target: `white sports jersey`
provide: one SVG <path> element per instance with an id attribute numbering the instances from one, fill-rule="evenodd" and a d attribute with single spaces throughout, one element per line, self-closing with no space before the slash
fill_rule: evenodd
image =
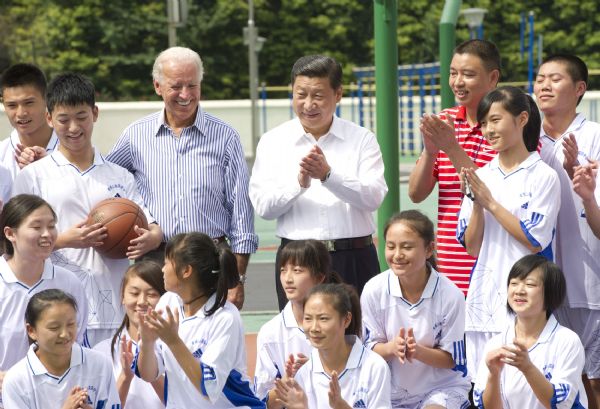
<path id="1" fill-rule="evenodd" d="M 2 208 L 3 204 L 7 202 L 11 196 L 12 184 L 12 179 L 9 170 L 4 165 L 0 163 L 0 211 Z"/>
<path id="2" fill-rule="evenodd" d="M 464 325 L 465 307 L 464 294 L 447 278 L 431 268 L 431 273 L 421 298 L 416 304 L 412 304 L 403 297 L 399 278 L 389 269 L 372 278 L 365 286 L 361 298 L 361 305 L 363 317 L 363 329 L 365 344 L 372 349 L 376 344 L 388 342 L 398 335 L 400 328 L 413 328 L 416 341 L 420 344 L 428 347 L 441 349 L 451 354 L 455 362 L 455 369 L 445 369 L 435 368 L 416 360 L 402 364 L 397 358 L 387 362 L 391 369 L 392 379 L 391 396 L 393 401 L 400 403 L 418 401 L 425 395 L 433 390 L 448 388 L 464 388 L 466 400 L 470 386 L 470 380 L 466 374 L 466 362 L 464 346 Z"/>
<path id="3" fill-rule="evenodd" d="M 127 396 L 126 405 L 126 409 L 164 409 L 164 406 L 151 384 L 139 378 L 134 376 L 131 382 Z M 114 351 L 114 355 L 111 355 L 111 344 L 112 338 L 107 339 L 97 344 L 93 349 L 101 353 L 105 356 L 110 358 L 112 362 L 113 374 L 116 381 L 122 370 L 120 359 L 120 336 L 125 335 L 128 340 L 132 340 L 126 328 L 124 329 L 115 343 Z M 134 357 L 138 352 L 138 344 L 132 341 L 132 350 Z"/>
<path id="4" fill-rule="evenodd" d="M 237 407 L 249 409 L 265 408 L 265 404 L 255 397 L 246 374 L 246 358 L 243 326 L 239 312 L 235 306 L 229 302 L 208 317 L 204 312 L 213 306 L 216 299 L 214 293 L 208 300 L 205 306 L 197 311 L 194 316 L 184 318 L 182 301 L 175 293 L 167 292 L 161 298 L 155 309 L 163 309 L 168 305 L 172 311 L 179 311 L 180 320 L 178 334 L 200 364 L 202 371 L 201 392 L 191 382 L 168 347 L 158 339 L 156 346 L 156 352 L 159 370 L 159 374 L 165 373 L 165 397 L 167 409 L 184 408 L 188 409 L 203 408 L 227 409 Z M 139 376 L 136 356 L 136 374 Z"/>
<path id="5" fill-rule="evenodd" d="M 339 376 L 339 381 L 342 398 L 353 408 L 362 408 L 377 409 L 390 408 L 390 371 L 383 358 L 363 345 L 360 339 L 355 336 L 345 336 L 346 340 L 352 347 L 345 369 Z M 329 409 L 328 393 L 330 386 L 331 377 L 325 372 L 317 349 L 312 349 L 310 360 L 297 371 L 295 379 L 305 392 L 308 399 L 308 409 Z"/>
<path id="6" fill-rule="evenodd" d="M 554 394 L 552 400 L 552 408 L 563 409 L 582 409 L 587 407 L 587 398 L 581 377 L 584 365 L 584 352 L 583 347 L 577 335 L 572 331 L 560 325 L 552 314 L 538 339 L 538 341 L 529 350 L 529 359 L 544 375 L 552 384 L 554 388 Z M 505 364 L 500 376 L 500 391 L 504 409 L 540 409 L 545 408 L 536 397 L 522 372 L 515 367 Z M 486 344 L 484 356 L 490 351 L 512 343 L 515 335 L 515 320 L 511 319 L 508 325 L 501 333 L 496 335 Z M 489 373 L 485 360 L 481 360 L 478 370 L 473 395 L 475 403 L 479 408 L 483 408 L 482 396 L 486 386 Z"/>
<path id="7" fill-rule="evenodd" d="M 556 238 L 556 261 L 562 269 L 568 282 L 567 291 L 567 297 L 568 305 L 573 308 L 581 308 L 600 309 L 600 242 L 590 229 L 585 217 L 585 213 L 581 198 L 573 190 L 573 184 L 563 166 L 564 155 L 563 150 L 563 141 L 571 132 L 575 137 L 579 151 L 578 158 L 579 164 L 588 164 L 587 158 L 600 161 L 600 124 L 586 120 L 583 114 L 578 114 L 563 135 L 555 140 L 546 135 L 542 128 L 540 140 L 542 144 L 540 154 L 543 160 L 557 172 L 560 182 L 561 207 L 558 214 Z"/>
<path id="8" fill-rule="evenodd" d="M 30 298 L 35 294 L 47 289 L 60 289 L 74 297 L 78 305 L 77 318 L 77 341 L 83 343 L 86 329 L 87 317 L 87 300 L 81 283 L 75 275 L 69 271 L 54 265 L 49 260 L 45 261 L 44 270 L 39 281 L 30 287 L 19 281 L 9 266 L 5 258 L 0 256 L 0 323 L 2 328 L 0 338 L 0 371 L 6 371 L 20 360 L 26 356 L 29 346 L 29 342 L 25 326 L 25 311 Z"/>
<path id="9" fill-rule="evenodd" d="M 10 137 L 0 142 L 0 163 L 9 169 L 11 178 L 11 181 L 15 179 L 20 170 L 17 162 L 15 158 L 15 152 L 17 145 L 21 143 L 18 133 L 14 128 L 11 132 Z M 55 150 L 59 143 L 58 138 L 54 131 L 54 129 L 46 147 L 47 154 L 51 153 Z"/>
<path id="10" fill-rule="evenodd" d="M 282 378 L 285 374 L 285 364 L 290 354 L 296 355 L 300 352 L 309 358 L 312 347 L 306 337 L 305 333 L 299 326 L 293 313 L 291 302 L 288 302 L 282 312 L 263 325 L 258 334 L 256 343 L 257 347 L 257 352 L 254 387 L 256 396 L 262 399 L 265 399 L 269 391 L 275 387 L 275 379 Z"/>
<path id="11" fill-rule="evenodd" d="M 560 187 L 557 173 L 543 162 L 537 152 L 534 152 L 512 172 L 505 174 L 500 167 L 498 157 L 494 158 L 490 163 L 477 170 L 477 174 L 487 186 L 495 200 L 509 212 L 519 219 L 522 230 L 532 245 L 542 247 L 541 255 L 553 261 L 553 241 L 557 216 L 560 206 Z M 467 299 L 465 331 L 500 332 L 506 325 L 507 280 L 510 269 L 517 260 L 530 253 L 529 249 L 512 236 L 488 211 L 484 210 L 484 229 L 483 240 L 477 261 L 473 269 Z M 457 239 L 464 245 L 464 235 L 472 213 L 473 202 L 465 197 L 460 210 L 457 231 Z"/>
<path id="12" fill-rule="evenodd" d="M 57 150 L 50 155 L 26 167 L 18 174 L 13 187 L 13 194 L 26 193 L 36 194 L 48 201 L 58 215 L 57 226 L 59 232 L 63 232 L 87 218 L 90 211 L 97 203 L 107 198 L 118 197 L 127 198 L 135 202 L 144 209 L 142 200 L 137 191 L 133 177 L 127 170 L 107 161 L 96 151 L 93 165 L 82 173 L 67 160 L 63 154 Z M 120 324 L 124 313 L 121 305 L 120 288 L 123 275 L 129 265 L 129 259 L 110 259 L 103 256 L 92 248 L 77 249 L 65 248 L 53 252 L 51 258 L 53 263 L 72 271 L 77 275 L 83 284 L 88 298 L 89 308 L 88 329 L 116 329 Z M 146 212 L 148 223 L 155 222 L 153 218 Z"/>
<path id="13" fill-rule="evenodd" d="M 8 371 L 4 379 L 2 393 L 5 409 L 60 409 L 72 389 L 76 386 L 88 389 L 88 405 L 95 409 L 120 409 L 121 405 L 116 388 L 109 359 L 98 352 L 85 348 L 77 344 L 73 344 L 70 364 L 70 368 L 60 377 L 49 373 L 35 353 L 36 346 L 34 343 L 30 348 L 26 356 Z"/>

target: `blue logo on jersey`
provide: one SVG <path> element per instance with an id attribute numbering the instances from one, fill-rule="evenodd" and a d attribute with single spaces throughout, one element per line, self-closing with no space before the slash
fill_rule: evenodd
<path id="1" fill-rule="evenodd" d="M 543 373 L 545 378 L 549 381 L 552 379 L 552 374 L 551 372 L 554 368 L 554 364 L 546 364 L 542 369 L 542 373 Z"/>
<path id="2" fill-rule="evenodd" d="M 201 364 L 202 374 L 204 381 L 211 381 L 216 380 L 216 376 L 215 372 L 213 368 L 207 365 L 203 364 Z"/>
<path id="3" fill-rule="evenodd" d="M 107 190 L 110 192 L 117 190 L 120 191 L 125 191 L 125 186 L 119 183 L 115 183 L 117 184 L 112 184 L 107 186 Z"/>
<path id="4" fill-rule="evenodd" d="M 580 213 L 580 217 L 582 218 L 586 218 L 585 209 L 582 209 Z"/>
<path id="5" fill-rule="evenodd" d="M 527 209 L 528 207 L 529 202 L 527 202 L 521 205 L 522 210 L 523 209 Z"/>
<path id="6" fill-rule="evenodd" d="M 194 358 L 198 359 L 201 358 L 201 357 L 203 353 L 201 349 L 198 349 L 192 353 L 194 357 Z"/>
<path id="7" fill-rule="evenodd" d="M 361 399 L 357 401 L 356 401 L 352 407 L 355 408 L 366 408 L 366 405 L 362 399 Z"/>
<path id="8" fill-rule="evenodd" d="M 120 195 L 117 193 L 117 195 L 116 193 L 114 197 L 116 198 L 120 198 L 122 196 Z"/>
<path id="9" fill-rule="evenodd" d="M 523 192 L 519 194 L 519 197 L 532 197 L 532 193 L 530 192 Z"/>

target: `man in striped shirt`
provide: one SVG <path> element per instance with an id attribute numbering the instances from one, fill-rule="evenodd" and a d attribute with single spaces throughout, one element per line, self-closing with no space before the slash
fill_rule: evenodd
<path id="1" fill-rule="evenodd" d="M 243 286 L 249 255 L 257 250 L 258 238 L 254 231 L 254 212 L 248 196 L 248 186 L 249 176 L 239 135 L 231 126 L 203 111 L 199 103 L 203 70 L 202 62 L 198 54 L 191 49 L 180 47 L 172 47 L 162 52 L 155 61 L 152 74 L 155 92 L 163 98 L 165 108 L 135 122 L 125 129 L 106 159 L 127 168 L 134 176 L 140 192 L 147 207 L 163 228 L 164 242 L 153 256 L 155 260 L 162 262 L 164 255 L 164 243 L 176 234 L 184 232 L 197 231 L 207 234 L 219 245 L 229 245 L 236 256 L 241 281 L 236 288 L 230 290 L 229 299 L 241 308 L 244 301 Z"/>
<path id="2" fill-rule="evenodd" d="M 425 200 L 438 182 L 438 211 L 437 244 L 438 270 L 447 276 L 466 294 L 469 284 L 470 275 L 475 259 L 468 255 L 456 238 L 457 217 L 463 197 L 458 172 L 464 167 L 480 167 L 488 163 L 496 154 L 484 138 L 476 118 L 478 104 L 487 93 L 496 87 L 500 76 L 500 55 L 495 45 L 489 41 L 475 39 L 464 42 L 455 48 L 450 67 L 449 84 L 455 96 L 458 106 L 444 110 L 438 115 L 424 115 L 420 126 L 424 147 L 423 151 L 409 179 L 409 196 L 415 204 Z"/>

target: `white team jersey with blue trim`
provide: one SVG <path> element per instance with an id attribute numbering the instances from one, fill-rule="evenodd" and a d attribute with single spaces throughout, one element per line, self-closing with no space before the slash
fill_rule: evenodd
<path id="1" fill-rule="evenodd" d="M 126 409 L 164 409 L 164 406 L 151 384 L 135 376 L 131 382 L 127 396 L 126 405 Z M 111 344 L 112 338 L 102 341 L 92 348 L 112 360 L 113 375 L 116 381 L 122 370 L 120 358 L 121 347 L 120 346 L 120 336 L 116 342 L 114 348 L 114 358 L 111 354 Z M 132 341 L 132 352 L 134 356 L 138 354 L 138 344 Z M 125 335 L 128 341 L 131 338 L 126 328 L 120 335 Z"/>
<path id="2" fill-rule="evenodd" d="M 167 292 L 161 298 L 155 309 L 159 310 L 169 306 L 172 311 L 179 311 L 180 320 L 179 327 L 179 336 L 197 360 L 202 369 L 201 392 L 191 382 L 168 347 L 158 339 L 156 349 L 159 373 L 165 373 L 165 396 L 167 409 L 188 409 L 203 408 L 226 409 L 239 407 L 248 409 L 265 408 L 265 404 L 254 395 L 246 374 L 246 356 L 243 326 L 239 312 L 233 304 L 227 302 L 212 315 L 206 317 L 205 310 L 211 308 L 215 301 L 214 293 L 203 307 L 192 317 L 184 318 L 181 299 L 174 293 Z"/>
<path id="3" fill-rule="evenodd" d="M 390 371 L 383 358 L 363 345 L 361 340 L 355 336 L 345 336 L 346 342 L 353 345 L 344 371 L 339 374 L 339 382 L 341 390 L 341 397 L 353 408 L 386 409 L 390 408 Z M 312 349 L 310 360 L 299 369 L 295 378 L 306 394 L 308 401 L 308 409 L 329 409 L 328 391 L 331 378 L 324 369 L 317 349 Z"/>
<path id="4" fill-rule="evenodd" d="M 254 383 L 256 397 L 265 399 L 269 391 L 275 387 L 275 379 L 282 378 L 285 374 L 285 364 L 290 354 L 296 356 L 299 352 L 309 358 L 312 347 L 307 339 L 305 334 L 298 324 L 294 316 L 291 302 L 288 302 L 282 312 L 263 325 L 260 330 L 257 337 L 257 353 Z"/>
<path id="5" fill-rule="evenodd" d="M 588 402 L 581 376 L 584 365 L 584 349 L 577 335 L 572 331 L 560 325 L 552 314 L 537 341 L 529 350 L 529 359 L 544 375 L 552 384 L 555 390 L 552 400 L 552 408 L 563 409 L 582 409 L 587 407 Z M 500 387 L 503 409 L 543 409 L 544 405 L 539 402 L 522 372 L 515 367 L 505 364 L 501 374 Z M 515 320 L 511 319 L 507 327 L 487 342 L 483 356 L 490 351 L 512 343 L 515 337 Z M 486 387 L 489 371 L 484 359 L 482 359 L 477 373 L 473 396 L 475 403 L 479 408 L 483 408 L 482 396 Z"/>
<path id="6" fill-rule="evenodd" d="M 455 369 L 445 369 L 435 368 L 416 360 L 402 364 L 395 357 L 387 362 L 391 370 L 392 378 L 391 396 L 393 401 L 400 403 L 418 401 L 429 392 L 446 388 L 464 388 L 466 398 L 470 387 L 470 379 L 467 375 L 464 339 L 464 325 L 465 303 L 463 293 L 447 278 L 432 268 L 431 273 L 420 300 L 415 304 L 409 303 L 403 296 L 398 277 L 389 269 L 372 278 L 364 287 L 361 297 L 361 305 L 363 317 L 363 337 L 367 346 L 373 348 L 375 344 L 388 342 L 398 335 L 400 328 L 413 328 L 416 341 L 422 345 L 443 350 L 451 354 L 455 363 Z"/>
<path id="7" fill-rule="evenodd" d="M 61 152 L 55 150 L 51 155 L 41 159 L 26 167 L 18 174 L 13 187 L 13 194 L 24 193 L 36 194 L 48 201 L 58 215 L 57 226 L 59 232 L 63 232 L 81 221 L 86 220 L 91 209 L 99 202 L 107 198 L 120 197 L 130 199 L 144 209 L 141 197 L 138 193 L 133 177 L 127 170 L 107 161 L 96 151 L 93 165 L 82 173 L 65 158 Z M 124 314 L 121 304 L 120 288 L 123 275 L 130 263 L 128 259 L 110 259 L 103 256 L 92 248 L 77 249 L 65 248 L 53 252 L 51 258 L 53 263 L 74 272 L 83 284 L 88 298 L 89 312 L 88 329 L 117 329 L 121 322 Z M 150 214 L 145 211 L 149 223 L 155 222 Z"/>
<path id="8" fill-rule="evenodd" d="M 21 170 L 15 158 L 15 149 L 17 148 L 17 144 L 21 143 L 17 130 L 13 128 L 11 132 L 10 137 L 0 142 L 0 163 L 4 165 L 10 172 L 10 180 L 13 181 Z M 46 147 L 46 153 L 50 154 L 57 148 L 59 141 L 54 129 Z"/>
<path id="9" fill-rule="evenodd" d="M 47 259 L 44 264 L 44 270 L 39 281 L 30 287 L 18 281 L 4 257 L 0 256 L 0 324 L 2 329 L 0 336 L 0 371 L 6 371 L 20 360 L 25 357 L 29 348 L 29 342 L 25 325 L 25 311 L 28 303 L 33 295 L 47 289 L 61 289 L 74 297 L 78 305 L 77 318 L 77 341 L 83 344 L 87 320 L 87 299 L 81 283 L 75 275 L 69 271 L 54 265 Z"/>
<path id="10" fill-rule="evenodd" d="M 507 174 L 501 170 L 497 156 L 485 166 L 477 170 L 477 174 L 487 186 L 495 200 L 513 215 L 519 219 L 522 230 L 533 246 L 542 247 L 540 254 L 553 261 L 553 242 L 557 217 L 560 206 L 560 185 L 556 172 L 543 162 L 537 152 L 534 152 L 514 170 Z M 530 253 L 529 249 L 512 236 L 488 211 L 484 210 L 484 231 L 482 245 L 475 265 L 472 272 L 467 298 L 465 330 L 481 332 L 500 332 L 506 325 L 507 280 L 510 269 L 517 260 Z M 464 235 L 472 213 L 473 202 L 465 196 L 460 210 L 457 231 L 457 238 L 464 246 Z"/>
<path id="11" fill-rule="evenodd" d="M 567 288 L 567 303 L 573 308 L 579 308 L 600 309 L 600 242 L 592 232 L 587 222 L 583 205 L 581 198 L 573 190 L 573 184 L 563 167 L 564 154 L 563 149 L 563 141 L 571 132 L 575 137 L 579 151 L 578 158 L 579 164 L 588 164 L 587 158 L 594 160 L 600 160 L 600 124 L 586 120 L 583 114 L 578 114 L 562 136 L 555 140 L 546 135 L 542 128 L 540 140 L 542 144 L 540 153 L 542 160 L 555 170 L 559 177 L 561 189 L 561 208 L 558 214 L 556 241 L 556 261 L 562 269 L 569 284 Z"/>
<path id="12" fill-rule="evenodd" d="M 60 409 L 72 389 L 77 385 L 88 390 L 88 404 L 94 409 L 121 409 L 121 406 L 112 372 L 110 361 L 100 353 L 74 344 L 72 348 L 70 367 L 62 376 L 56 376 L 49 373 L 35 353 L 36 346 L 34 343 L 30 348 L 26 356 L 8 371 L 4 379 L 2 394 L 5 408 L 9 409 Z"/>

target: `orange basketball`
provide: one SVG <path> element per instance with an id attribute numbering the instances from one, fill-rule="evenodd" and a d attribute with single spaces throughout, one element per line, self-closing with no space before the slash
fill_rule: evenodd
<path id="1" fill-rule="evenodd" d="M 148 225 L 147 220 L 141 208 L 131 200 L 123 198 L 108 198 L 98 203 L 90 212 L 88 218 L 88 225 L 100 223 L 107 228 L 107 236 L 103 241 L 103 245 L 95 248 L 98 252 L 107 257 L 117 259 L 126 257 L 127 248 L 130 246 L 130 241 L 139 235 L 133 230 L 136 225 L 141 228 L 147 229 Z"/>

